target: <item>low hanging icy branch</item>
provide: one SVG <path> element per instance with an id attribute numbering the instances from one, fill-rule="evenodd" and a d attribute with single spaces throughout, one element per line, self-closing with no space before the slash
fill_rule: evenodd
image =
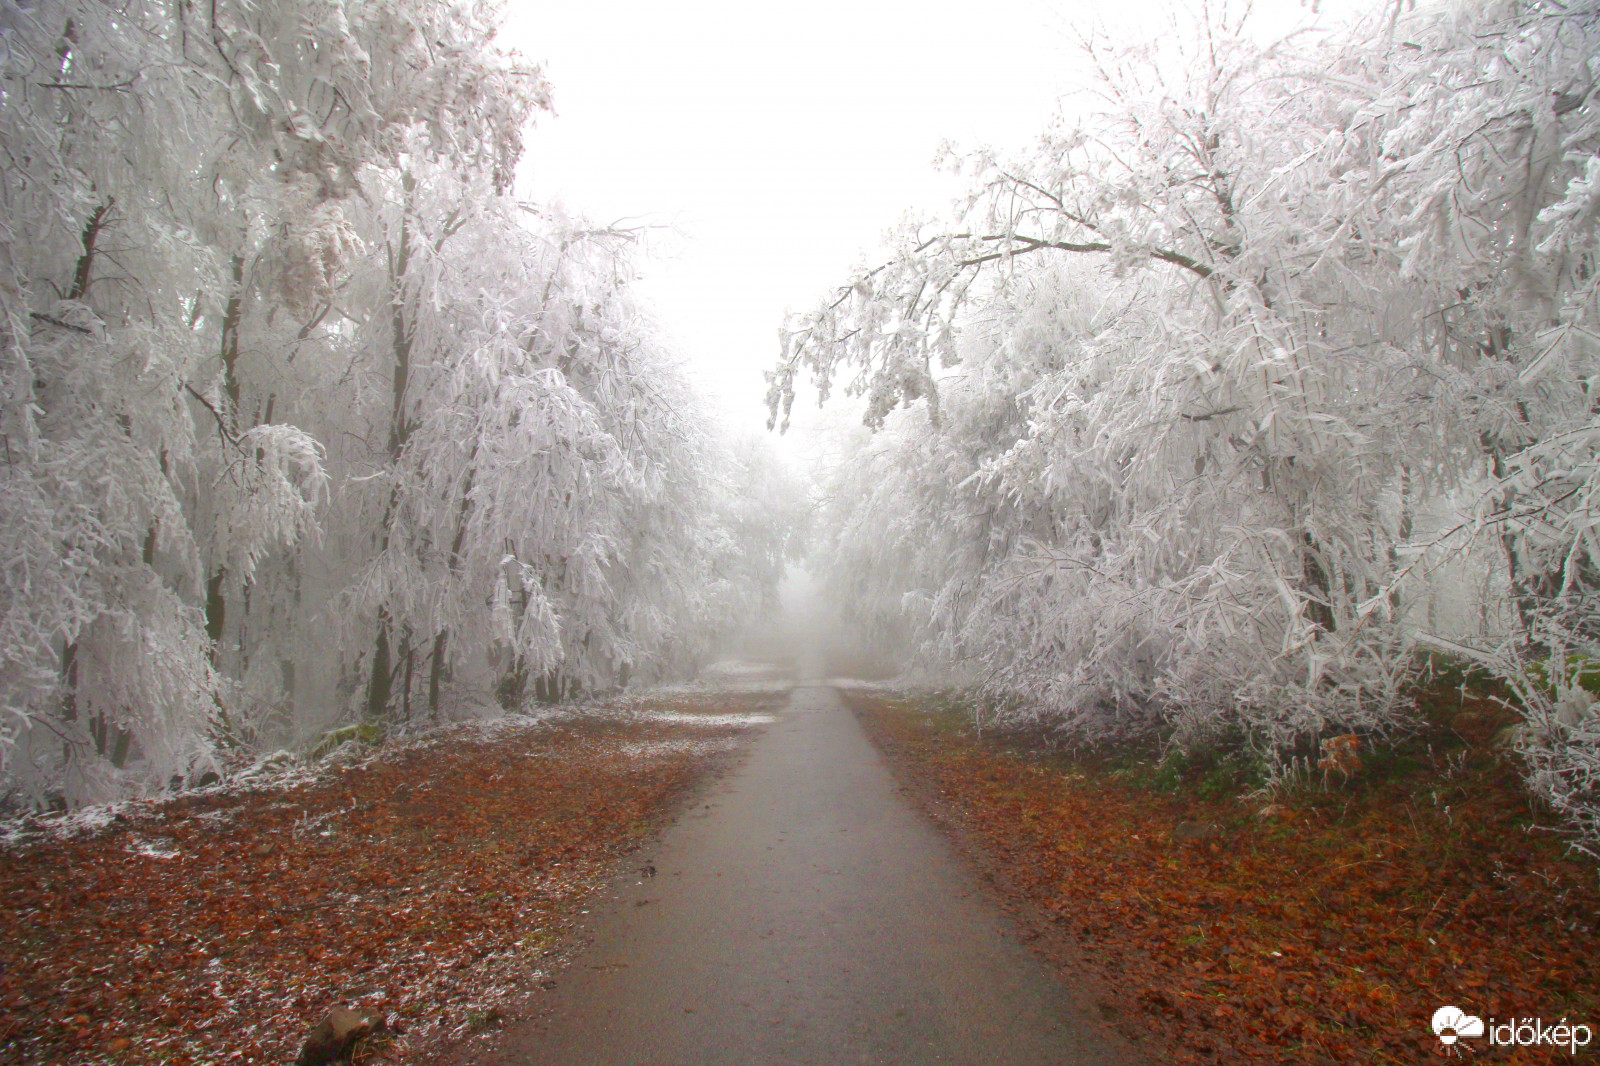
<path id="1" fill-rule="evenodd" d="M 937 413 L 938 394 L 933 365 L 950 366 L 959 361 L 955 346 L 956 319 L 969 291 L 986 266 L 1052 252 L 1096 256 L 1117 254 L 1130 259 L 1166 263 L 1208 280 L 1216 270 L 1184 253 L 1165 247 L 1142 248 L 1101 239 L 1076 241 L 1014 233 L 962 231 L 917 239 L 892 259 L 863 272 L 841 287 L 817 310 L 784 330 L 782 357 L 768 376 L 769 425 L 788 424 L 798 372 L 808 368 L 821 397 L 826 399 L 838 369 L 852 366 L 858 373 L 850 391 L 869 395 L 868 422 L 876 426 L 895 405 L 926 397 Z M 1074 213 L 1068 219 L 1079 228 L 1095 231 L 1095 227 Z"/>
<path id="2" fill-rule="evenodd" d="M 982 243 L 1003 243 L 1011 245 L 991 252 L 958 260 L 957 266 L 969 267 L 995 261 L 1015 258 L 1037 252 L 1050 250 L 1084 254 L 1102 254 L 1114 252 L 1115 246 L 1107 241 L 1073 242 L 1032 237 L 1022 234 L 997 234 L 978 236 L 968 233 L 951 235 L 948 240 L 970 240 Z M 1149 258 L 1180 267 L 1202 278 L 1209 278 L 1215 273 L 1214 269 L 1188 255 L 1165 248 L 1153 248 L 1139 253 Z"/>

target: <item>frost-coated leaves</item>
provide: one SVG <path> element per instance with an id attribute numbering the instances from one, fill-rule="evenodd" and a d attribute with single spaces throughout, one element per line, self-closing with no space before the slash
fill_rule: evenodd
<path id="1" fill-rule="evenodd" d="M 1600 368 L 1594 159 L 1600 148 L 1600 25 L 1592 5 L 1437 3 L 1376 13 L 1347 27 L 1260 44 L 1224 13 L 1147 46 L 1088 46 L 1100 113 L 1057 124 L 1028 156 L 969 159 L 970 194 L 956 218 L 896 232 L 887 261 L 856 276 L 790 327 L 768 401 L 785 420 L 800 376 L 862 396 L 876 437 L 840 465 L 828 496 L 836 587 L 867 593 L 857 614 L 916 632 L 927 664 L 983 688 L 1004 710 L 1097 736 L 1164 722 L 1187 735 L 1237 727 L 1279 753 L 1327 732 L 1388 728 L 1398 720 L 1397 693 L 1418 641 L 1490 650 L 1511 674 L 1543 655 L 1600 656 L 1592 597 L 1600 587 L 1594 506 L 1594 379 Z M 1593 729 L 1572 727 L 1548 743 L 1571 759 L 1563 803 L 1593 803 Z"/>
<path id="2" fill-rule="evenodd" d="M 222 746 L 297 744 L 360 712 L 378 720 L 437 710 L 449 690 L 564 691 L 688 665 L 775 581 L 783 542 L 753 529 L 738 537 L 726 493 L 745 466 L 710 441 L 676 366 L 629 294 L 631 239 L 513 201 L 509 191 L 525 128 L 550 102 L 541 72 L 495 44 L 496 8 L 476 0 L 416 0 L 103 4 L 48 0 L 0 12 L 5 92 L 0 121 L 0 432 L 5 440 L 0 545 L 0 799 L 30 804 L 79 801 L 202 772 Z"/>

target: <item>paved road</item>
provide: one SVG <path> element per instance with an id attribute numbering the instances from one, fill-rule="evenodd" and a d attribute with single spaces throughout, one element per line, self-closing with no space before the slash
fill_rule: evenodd
<path id="1" fill-rule="evenodd" d="M 636 871 L 594 915 L 595 942 L 546 994 L 549 1017 L 512 1031 L 497 1061 L 518 1066 L 839 1066 L 847 1064 L 1131 1064 L 1144 1059 L 1097 1024 L 1014 938 L 1009 921 L 982 896 L 971 873 L 935 829 L 901 797 L 886 765 L 831 688 L 802 685 L 744 762 L 637 859 Z M 658 872 L 651 878 L 638 873 L 649 861 Z"/>

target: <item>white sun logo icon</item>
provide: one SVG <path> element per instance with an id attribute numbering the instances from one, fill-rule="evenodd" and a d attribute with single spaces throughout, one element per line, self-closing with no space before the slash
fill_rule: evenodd
<path id="1" fill-rule="evenodd" d="M 1458 1007 L 1447 1005 L 1438 1009 L 1432 1017 L 1431 1024 L 1433 1032 L 1438 1036 L 1442 1044 L 1449 1046 L 1455 1044 L 1458 1039 L 1465 1037 L 1478 1037 L 1484 1035 L 1485 1027 L 1483 1020 L 1479 1017 L 1467 1014 Z"/>

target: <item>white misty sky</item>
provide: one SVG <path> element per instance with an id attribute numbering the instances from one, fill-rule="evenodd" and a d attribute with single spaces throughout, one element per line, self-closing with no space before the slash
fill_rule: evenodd
<path id="1" fill-rule="evenodd" d="M 511 0 L 504 41 L 543 66 L 554 86 L 556 116 L 543 118 L 532 135 L 522 177 L 525 193 L 603 223 L 623 219 L 664 227 L 641 291 L 733 429 L 764 426 L 762 371 L 772 364 L 785 311 L 807 309 L 877 247 L 881 234 L 911 209 L 939 210 L 959 188 L 931 165 L 941 143 L 1020 150 L 1044 129 L 1063 91 L 1086 80 L 1074 68 L 1073 26 L 1105 17 L 1107 6 L 1079 0 L 895 1 L 821 0 L 801 4 L 575 0 Z M 1158 20 L 1163 0 L 1122 0 L 1112 10 Z M 1299 0 L 1259 0 L 1257 11 L 1292 16 L 1306 10 Z"/>

